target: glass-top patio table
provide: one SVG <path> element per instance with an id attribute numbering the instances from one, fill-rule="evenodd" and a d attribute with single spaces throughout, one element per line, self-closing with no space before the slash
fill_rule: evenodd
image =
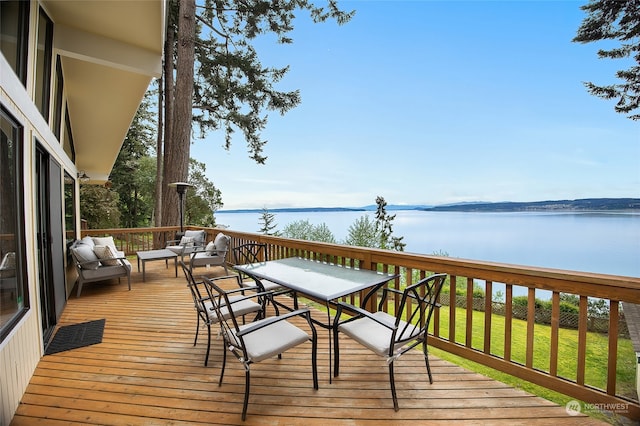
<path id="1" fill-rule="evenodd" d="M 309 297 L 324 302 L 327 309 L 327 325 L 314 319 L 315 323 L 329 330 L 329 371 L 331 383 L 332 343 L 331 332 L 335 332 L 329 308 L 336 299 L 369 289 L 366 295 L 361 301 L 360 305 L 364 306 L 370 297 L 385 283 L 398 277 L 398 274 L 389 274 L 368 270 L 353 268 L 295 257 L 234 266 L 235 269 L 253 277 L 270 281 Z"/>

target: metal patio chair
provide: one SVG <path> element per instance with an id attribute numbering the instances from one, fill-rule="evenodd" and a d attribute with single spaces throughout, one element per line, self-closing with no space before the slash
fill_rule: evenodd
<path id="1" fill-rule="evenodd" d="M 334 354 L 335 358 L 334 369 L 334 377 L 339 376 L 339 332 L 343 333 L 380 356 L 386 358 L 388 364 L 390 384 L 395 412 L 399 410 L 394 378 L 394 363 L 403 354 L 421 344 L 430 384 L 433 382 L 428 356 L 427 341 L 429 323 L 435 307 L 440 306 L 437 301 L 447 274 L 435 274 L 421 280 L 417 283 L 407 287 L 402 291 L 390 288 L 384 288 L 378 307 L 378 311 L 373 313 L 343 302 L 338 303 L 334 324 Z M 402 298 L 396 308 L 395 316 L 381 310 L 391 293 Z M 345 309 L 356 314 L 352 317 L 340 322 L 341 313 Z"/>
<path id="2" fill-rule="evenodd" d="M 221 266 L 225 269 L 225 274 L 228 275 L 227 258 L 229 245 L 231 238 L 228 236 L 220 232 L 215 237 L 214 241 L 210 242 L 204 247 L 197 248 L 190 254 L 189 265 L 191 271 L 198 267 L 215 266 Z"/>
<path id="3" fill-rule="evenodd" d="M 172 251 L 180 256 L 181 260 L 184 260 L 185 255 L 189 256 L 194 252 L 203 249 L 205 245 L 206 231 L 202 230 L 186 230 L 180 239 L 167 241 L 165 248 Z"/>
<path id="4" fill-rule="evenodd" d="M 232 303 L 228 293 L 223 290 L 212 280 L 205 277 L 204 282 L 210 287 L 213 298 L 213 305 L 221 326 L 225 349 L 219 382 L 221 387 L 226 365 L 227 349 L 243 364 L 245 371 L 245 390 L 242 415 L 242 420 L 246 419 L 247 408 L 250 390 L 250 365 L 277 356 L 281 358 L 281 354 L 292 348 L 309 341 L 312 343 L 312 372 L 314 389 L 318 390 L 317 367 L 317 332 L 312 322 L 309 309 L 302 309 L 289 312 L 281 316 L 276 316 L 262 319 L 243 325 L 238 324 L 237 314 L 234 310 L 236 305 Z M 305 319 L 311 331 L 311 337 L 307 332 L 286 320 L 299 315 Z M 224 307 L 228 307 L 229 315 L 225 315 Z M 250 297 L 255 297 L 258 293 L 253 293 Z"/>
<path id="5" fill-rule="evenodd" d="M 239 272 L 243 285 L 247 285 L 252 286 L 256 285 L 260 287 L 262 292 L 267 292 L 266 300 L 274 307 L 277 316 L 279 314 L 279 307 L 282 307 L 290 311 L 299 309 L 296 292 L 285 288 L 277 283 L 252 276 L 243 272 Z M 250 264 L 264 262 L 268 261 L 267 245 L 263 243 L 247 243 L 233 248 L 234 261 L 236 265 Z M 275 296 L 288 295 L 293 301 L 293 308 L 282 302 L 276 301 Z"/>
<path id="6" fill-rule="evenodd" d="M 196 281 L 193 276 L 190 270 L 182 260 L 178 260 L 186 277 L 188 287 L 192 296 L 197 316 L 196 331 L 194 341 L 194 347 L 197 343 L 200 326 L 200 322 L 206 325 L 208 334 L 207 347 L 204 363 L 207 367 L 209 357 L 211 342 L 211 326 L 218 323 L 219 319 L 214 310 L 211 294 L 203 281 Z M 239 288 L 227 292 L 229 303 L 233 303 L 233 313 L 243 317 L 243 322 L 246 315 L 256 313 L 255 319 L 263 318 L 264 312 L 264 305 L 248 299 L 244 295 L 245 291 L 260 290 L 257 286 L 253 288 L 245 287 L 241 287 L 239 279 L 237 275 L 218 277 L 215 279 L 227 279 L 236 280 Z M 222 311 L 224 315 L 230 315 L 229 309 L 223 306 Z"/>

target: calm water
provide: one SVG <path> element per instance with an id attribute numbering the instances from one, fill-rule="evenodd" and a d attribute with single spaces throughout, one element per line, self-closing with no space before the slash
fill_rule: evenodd
<path id="1" fill-rule="evenodd" d="M 394 236 L 404 236 L 405 252 L 429 254 L 445 252 L 452 257 L 593 272 L 640 277 L 640 213 L 576 212 L 550 213 L 546 212 L 482 213 L 397 211 L 393 224 Z M 308 220 L 314 224 L 326 223 L 339 242 L 347 236 L 349 227 L 357 219 L 366 214 L 374 218 L 374 212 L 305 212 L 301 213 L 274 213 L 278 231 L 296 220 Z M 238 231 L 257 232 L 260 227 L 259 223 L 260 213 L 231 213 L 217 212 L 216 217 L 217 223 Z"/>

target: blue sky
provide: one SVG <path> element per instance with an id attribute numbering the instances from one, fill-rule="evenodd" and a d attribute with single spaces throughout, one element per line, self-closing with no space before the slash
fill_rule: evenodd
<path id="1" fill-rule="evenodd" d="M 612 103 L 589 95 L 581 82 L 614 84 L 616 70 L 628 68 L 629 62 L 597 59 L 597 48 L 609 48 L 611 44 L 580 44 L 571 42 L 585 15 L 580 8 L 586 1 L 340 1 L 342 9 L 357 11 L 352 21 L 340 27 L 333 21 L 315 25 L 303 14 L 298 14 L 293 45 L 278 45 L 271 39 L 259 40 L 256 46 L 264 66 L 291 66 L 290 72 L 277 86 L 279 90 L 300 90 L 303 103 L 283 116 L 272 112 L 264 134 L 266 165 L 255 164 L 247 155 L 246 143 L 238 133 L 229 152 L 223 149 L 223 134 L 212 133 L 192 145 L 191 156 L 206 164 L 208 178 L 221 190 L 225 209 L 250 208 L 360 206 L 375 203 L 376 196 L 383 196 L 389 204 L 439 204 L 470 201 L 527 201 L 605 197 L 640 197 L 640 124 L 614 112 Z"/>

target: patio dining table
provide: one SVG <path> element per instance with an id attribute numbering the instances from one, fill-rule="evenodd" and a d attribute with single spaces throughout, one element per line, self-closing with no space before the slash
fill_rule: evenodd
<path id="1" fill-rule="evenodd" d="M 314 319 L 313 322 L 329 330 L 329 379 L 331 383 L 332 349 L 332 332 L 336 332 L 333 328 L 334 323 L 331 318 L 330 307 L 338 299 L 364 290 L 368 290 L 360 305 L 365 306 L 370 297 L 383 285 L 387 282 L 398 277 L 398 274 L 389 274 L 369 270 L 354 268 L 296 257 L 233 266 L 235 269 L 253 277 L 270 281 L 301 294 L 324 303 L 327 310 L 327 324 Z"/>

